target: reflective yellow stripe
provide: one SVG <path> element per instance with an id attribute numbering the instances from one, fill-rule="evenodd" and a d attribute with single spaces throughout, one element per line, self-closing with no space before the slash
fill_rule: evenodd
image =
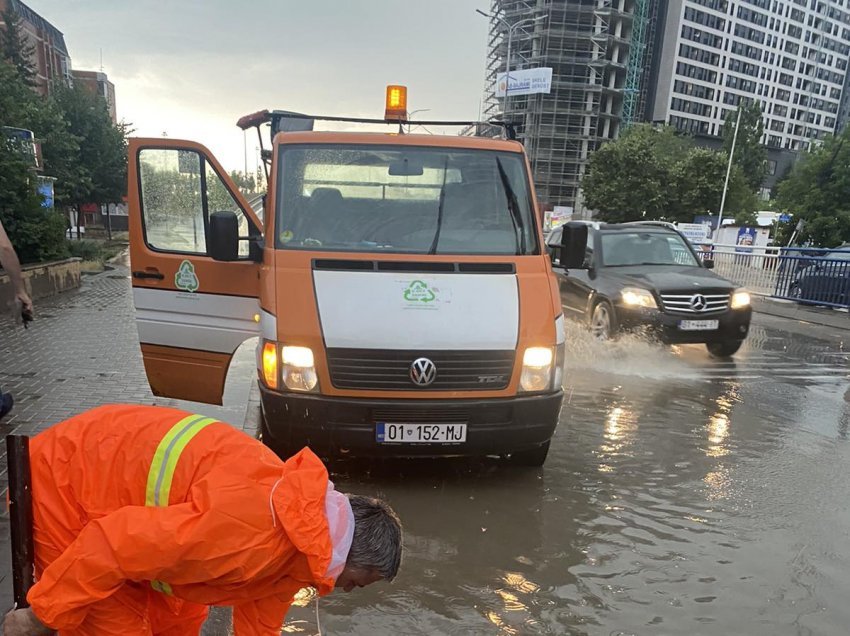
<path id="1" fill-rule="evenodd" d="M 163 507 L 168 506 L 170 491 L 175 470 L 180 457 L 187 444 L 204 428 L 217 420 L 199 415 L 191 415 L 181 420 L 169 430 L 158 445 L 150 467 L 146 489 L 146 506 L 156 506 Z M 172 590 L 169 584 L 163 581 L 155 580 L 150 583 L 154 590 L 172 596 Z"/>
<path id="2" fill-rule="evenodd" d="M 185 418 L 173 426 L 163 438 L 156 450 L 149 472 L 146 490 L 146 506 L 167 506 L 175 469 L 180 456 L 185 447 L 198 432 L 216 420 L 198 415 L 193 415 Z"/>

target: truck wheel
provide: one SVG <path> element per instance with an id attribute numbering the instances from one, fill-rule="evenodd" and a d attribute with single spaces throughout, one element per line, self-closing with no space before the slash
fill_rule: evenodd
<path id="1" fill-rule="evenodd" d="M 536 448 L 529 450 L 515 452 L 510 454 L 507 461 L 510 465 L 524 467 L 540 467 L 544 464 L 548 454 L 550 446 L 550 441 L 548 441 Z"/>
<path id="2" fill-rule="evenodd" d="M 743 343 L 743 339 L 739 341 L 731 341 L 707 343 L 706 346 L 710 355 L 716 358 L 728 358 L 734 355 L 739 350 Z"/>
<path id="3" fill-rule="evenodd" d="M 616 332 L 616 320 L 612 306 L 607 301 L 603 300 L 595 304 L 590 323 L 591 333 L 595 339 L 602 341 L 610 340 Z"/>

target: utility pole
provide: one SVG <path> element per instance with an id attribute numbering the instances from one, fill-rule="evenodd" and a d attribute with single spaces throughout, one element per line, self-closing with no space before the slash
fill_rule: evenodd
<path id="1" fill-rule="evenodd" d="M 721 228 L 730 177 L 738 133 L 743 109 L 739 103 L 736 122 L 734 131 L 732 144 L 728 161 L 727 169 L 719 212 L 718 224 L 717 227 L 718 237 Z"/>

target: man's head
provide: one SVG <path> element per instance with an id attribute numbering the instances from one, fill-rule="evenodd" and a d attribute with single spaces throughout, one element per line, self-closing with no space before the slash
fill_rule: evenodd
<path id="1" fill-rule="evenodd" d="M 362 587 L 381 580 L 393 581 L 398 572 L 402 555 L 402 528 L 400 520 L 388 504 L 378 499 L 351 494 L 349 498 L 355 522 L 353 539 L 345 567 L 336 581 L 336 587 L 341 588 L 348 592 L 357 587 Z"/>

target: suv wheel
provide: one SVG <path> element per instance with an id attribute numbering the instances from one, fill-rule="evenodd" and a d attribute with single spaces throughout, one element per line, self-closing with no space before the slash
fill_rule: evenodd
<path id="1" fill-rule="evenodd" d="M 601 341 L 606 341 L 611 339 L 615 332 L 615 319 L 612 306 L 604 300 L 595 305 L 590 322 L 590 329 L 594 338 Z"/>
<path id="2" fill-rule="evenodd" d="M 706 346 L 709 352 L 713 357 L 720 358 L 728 358 L 734 355 L 739 350 L 743 343 L 743 340 L 739 341 L 731 341 L 707 343 Z"/>
<path id="3" fill-rule="evenodd" d="M 547 442 L 536 448 L 529 450 L 511 453 L 507 459 L 507 461 L 510 465 L 524 467 L 542 467 L 547 457 L 550 446 L 550 441 Z"/>

